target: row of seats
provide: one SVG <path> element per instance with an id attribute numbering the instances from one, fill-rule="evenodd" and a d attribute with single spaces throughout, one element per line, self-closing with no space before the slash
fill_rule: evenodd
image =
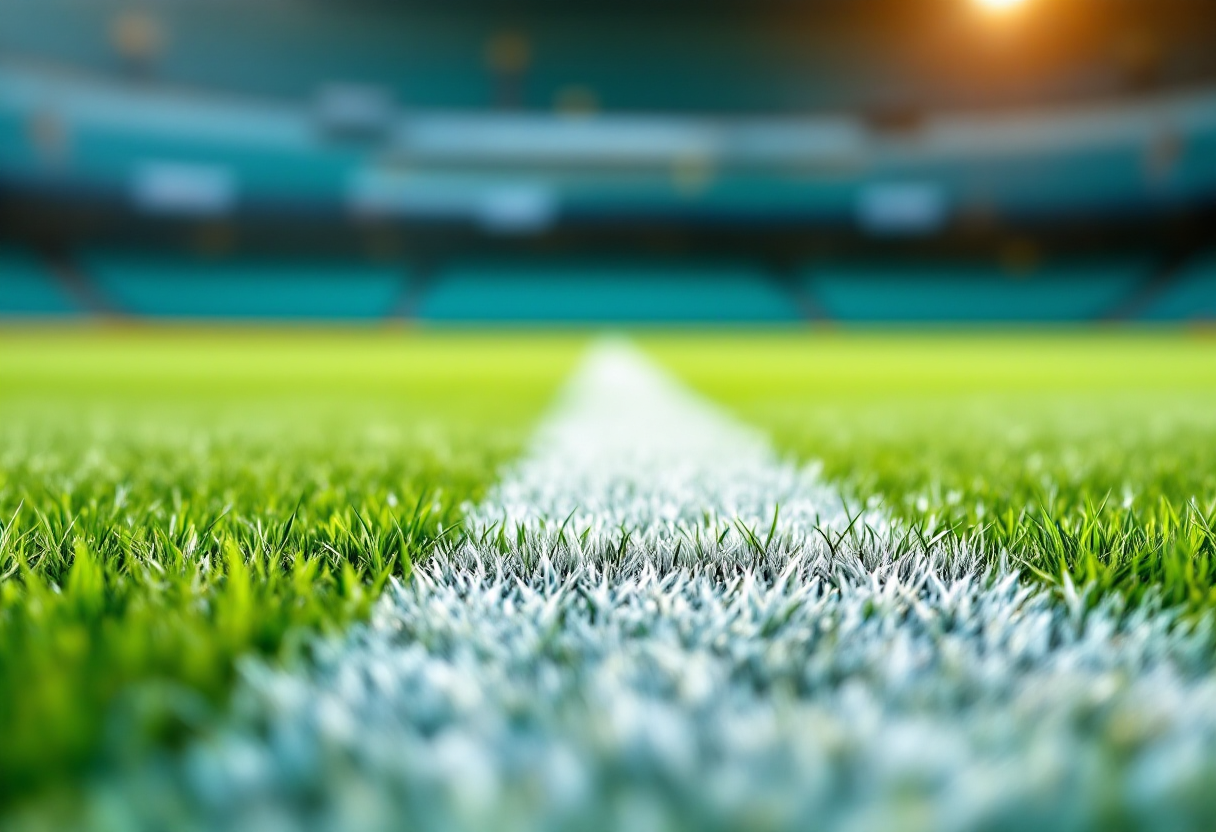
<path id="1" fill-rule="evenodd" d="M 1015 322 L 1020 321 L 1055 322 L 1098 320 L 1113 311 L 1144 282 L 1151 269 L 1151 261 L 1131 259 L 1083 260 L 1047 264 L 1009 274 L 989 265 L 932 265 L 891 262 L 865 264 L 845 263 L 812 267 L 808 273 L 808 289 L 830 317 L 842 320 L 889 322 Z"/>
<path id="2" fill-rule="evenodd" d="M 116 309 L 133 315 L 238 319 L 301 319 L 374 320 L 390 316 L 403 292 L 405 276 L 398 268 L 353 262 L 295 262 L 270 259 L 244 259 L 221 263 L 145 254 L 93 252 L 79 258 L 84 271 L 92 277 L 100 294 Z"/>
<path id="3" fill-rule="evenodd" d="M 792 322 L 801 318 L 795 298 L 754 266 L 683 263 L 631 263 L 610 265 L 578 263 L 502 264 L 483 262 L 456 266 L 442 273 L 419 302 L 418 315 L 424 319 L 457 322 L 465 320 L 503 322 L 519 321 L 570 322 L 619 321 L 656 322 Z"/>
<path id="4" fill-rule="evenodd" d="M 0 248 L 0 316 L 7 317 L 29 316 L 34 317 L 54 317 L 78 315 L 82 312 L 72 295 L 46 264 L 28 252 L 10 248 Z"/>
<path id="5" fill-rule="evenodd" d="M 1159 321 L 1184 320 L 1216 320 L 1216 250 L 1198 259 L 1180 273 L 1177 280 L 1160 296 L 1144 310 L 1144 317 L 1149 320 Z"/>
<path id="6" fill-rule="evenodd" d="M 812 264 L 781 281 L 754 264 L 681 261 L 492 261 L 453 263 L 426 277 L 403 266 L 335 260 L 298 262 L 264 258 L 192 260 L 176 256 L 97 251 L 78 256 L 74 273 L 90 283 L 85 295 L 104 300 L 107 311 L 146 317 L 214 319 L 375 321 L 397 316 L 447 323 L 529 323 L 660 322 L 791 323 L 811 317 L 842 321 L 895 323 L 1052 322 L 1099 320 L 1117 311 L 1144 321 L 1216 320 L 1216 251 L 1195 259 L 1160 290 L 1145 292 L 1153 272 L 1148 258 L 1059 260 L 1012 272 L 992 264 L 869 262 L 844 261 Z M 0 315 L 7 318 L 71 316 L 87 311 L 87 304 L 71 292 L 71 281 L 28 252 L 0 248 Z"/>

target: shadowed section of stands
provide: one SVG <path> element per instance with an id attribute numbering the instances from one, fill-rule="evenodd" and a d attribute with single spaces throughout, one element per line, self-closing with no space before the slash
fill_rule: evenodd
<path id="1" fill-rule="evenodd" d="M 902 262 L 844 263 L 814 265 L 803 272 L 808 290 L 817 299 L 829 317 L 843 321 L 908 323 L 1017 322 L 1043 323 L 1098 320 L 1139 285 L 1152 264 L 1147 258 L 1142 261 L 1131 259 L 1061 261 L 1008 271 L 997 264 L 922 264 Z"/>
<path id="2" fill-rule="evenodd" d="M 1216 251 L 1212 251 L 1196 259 L 1178 271 L 1174 280 L 1144 309 L 1143 316 L 1148 321 L 1216 321 Z"/>
<path id="3" fill-rule="evenodd" d="M 0 317 L 57 317 L 77 315 L 81 312 L 69 291 L 57 280 L 48 265 L 29 252 L 10 248 L 0 248 Z"/>
<path id="4" fill-rule="evenodd" d="M 423 281 L 421 269 L 402 263 L 372 263 L 355 257 L 323 259 L 244 255 L 208 258 L 168 252 L 154 253 L 106 249 L 64 256 L 80 286 L 69 285 L 61 265 L 22 248 L 0 247 L 0 318 L 6 320 L 117 315 L 134 319 L 165 319 L 370 322 L 409 318 L 436 324 L 692 324 L 789 325 L 805 320 L 806 299 L 811 299 L 823 322 L 925 325 L 942 324 L 1041 324 L 1119 320 L 1150 323 L 1216 321 L 1216 250 L 1185 261 L 1148 299 L 1132 304 L 1157 266 L 1150 257 L 1052 259 L 1011 269 L 997 262 L 845 261 L 806 263 L 785 282 L 756 262 L 700 262 L 676 259 L 504 258 L 438 264 Z"/>
<path id="5" fill-rule="evenodd" d="M 89 252 L 80 260 L 101 291 L 120 310 L 128 314 L 157 317 L 238 319 L 375 320 L 388 317 L 403 290 L 405 278 L 402 268 L 363 264 L 356 261 L 298 261 L 252 258 L 203 260 L 139 253 Z"/>
<path id="6" fill-rule="evenodd" d="M 766 276 L 762 269 L 746 265 L 700 265 L 693 263 L 618 263 L 577 262 L 499 263 L 485 262 L 454 265 L 438 274 L 428 294 L 421 299 L 418 316 L 425 320 L 451 322 L 530 322 L 747 323 L 778 323 L 799 320 L 797 302 Z"/>

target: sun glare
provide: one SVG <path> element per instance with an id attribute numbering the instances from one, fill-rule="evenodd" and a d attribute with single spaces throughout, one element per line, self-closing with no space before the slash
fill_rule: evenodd
<path id="1" fill-rule="evenodd" d="M 997 13 L 1011 11 L 1025 4 L 1026 0 L 973 0 L 983 10 Z"/>

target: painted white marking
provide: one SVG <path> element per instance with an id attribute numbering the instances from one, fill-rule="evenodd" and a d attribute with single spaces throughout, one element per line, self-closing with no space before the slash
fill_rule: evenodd
<path id="1" fill-rule="evenodd" d="M 521 529 L 535 532 L 561 524 L 576 537 L 588 530 L 598 538 L 616 539 L 624 528 L 653 545 L 673 544 L 690 532 L 736 528 L 737 523 L 766 534 L 776 514 L 779 532 L 805 537 L 817 527 L 842 531 L 853 518 L 838 493 L 823 484 L 815 470 L 780 461 L 764 437 L 679 387 L 625 343 L 609 343 L 594 350 L 563 396 L 553 416 L 538 430 L 530 452 L 470 515 L 470 526 L 482 530 L 499 523 L 511 538 Z M 883 516 L 870 511 L 865 522 L 885 527 Z"/>

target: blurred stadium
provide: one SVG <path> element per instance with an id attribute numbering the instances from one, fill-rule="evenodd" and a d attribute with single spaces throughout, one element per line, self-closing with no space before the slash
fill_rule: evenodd
<path id="1" fill-rule="evenodd" d="M 111 2 L 107 0 L 2 0 L 0 18 L 0 315 L 14 319 L 75 317 L 463 322 L 1028 322 L 1205 320 L 1216 316 L 1216 19 L 1207 0 L 778 0 L 604 4 L 583 0 Z"/>

